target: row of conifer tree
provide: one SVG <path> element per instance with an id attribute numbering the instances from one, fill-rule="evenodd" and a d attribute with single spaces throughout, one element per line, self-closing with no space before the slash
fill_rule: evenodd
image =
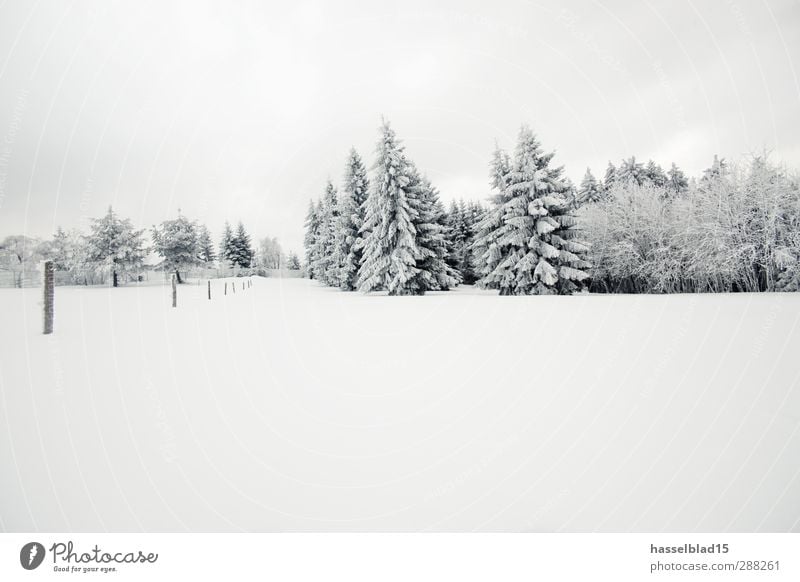
<path id="1" fill-rule="evenodd" d="M 340 191 L 329 180 L 322 199 L 309 205 L 304 243 L 308 277 L 345 290 L 386 291 L 391 295 L 408 295 L 448 289 L 462 282 L 476 283 L 504 294 L 567 294 L 583 289 L 587 278 L 586 245 L 579 240 L 575 215 L 575 195 L 561 168 L 550 164 L 554 154 L 545 152 L 531 129 L 522 127 L 513 157 L 497 148 L 490 167 L 494 193 L 488 210 L 475 203 L 452 203 L 447 211 L 441 203 L 437 189 L 406 154 L 405 149 L 386 120 L 381 127 L 371 177 L 357 151 L 350 150 Z"/>

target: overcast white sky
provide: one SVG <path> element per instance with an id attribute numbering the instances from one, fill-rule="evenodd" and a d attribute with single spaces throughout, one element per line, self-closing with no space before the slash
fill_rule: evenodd
<path id="1" fill-rule="evenodd" d="M 389 117 L 411 156 L 440 188 L 444 199 L 487 195 L 487 163 L 495 140 L 510 148 L 520 123 L 530 124 L 576 182 L 588 166 L 601 175 L 608 161 L 630 156 L 652 157 L 665 166 L 674 161 L 693 174 L 708 166 L 715 152 L 732 159 L 768 147 L 778 159 L 800 169 L 800 1 L 543 1 L 265 2 L 0 0 L 0 234 L 48 235 L 58 226 L 86 226 L 86 217 L 100 215 L 110 203 L 140 226 L 148 226 L 182 212 L 206 222 L 218 234 L 224 220 L 243 220 L 254 236 L 278 236 L 287 248 L 300 250 L 303 221 L 309 198 L 321 194 L 327 176 L 340 182 L 346 153 L 352 144 L 370 161 L 381 113 Z"/>

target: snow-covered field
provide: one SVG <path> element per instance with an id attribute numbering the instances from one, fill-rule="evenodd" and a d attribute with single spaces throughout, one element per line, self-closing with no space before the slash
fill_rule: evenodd
<path id="1" fill-rule="evenodd" d="M 213 281 L 214 300 L 206 300 L 204 286 L 180 286 L 178 309 L 171 309 L 169 288 L 57 288 L 55 335 L 40 335 L 40 290 L 0 289 L 0 527 L 6 530 L 148 530 L 504 530 L 519 531 L 800 530 L 800 295 L 501 297 L 467 288 L 423 297 L 388 297 L 341 293 L 305 280 L 255 279 L 253 288 L 222 296 L 221 281 Z"/>

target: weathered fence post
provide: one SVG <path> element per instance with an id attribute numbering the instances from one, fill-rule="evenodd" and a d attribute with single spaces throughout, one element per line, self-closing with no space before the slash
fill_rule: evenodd
<path id="1" fill-rule="evenodd" d="M 228 285 L 227 281 L 225 282 L 224 283 L 224 295 L 227 295 L 227 289 Z"/>
<path id="2" fill-rule="evenodd" d="M 208 293 L 208 300 L 211 300 L 211 284 L 209 279 L 207 283 Z"/>
<path id="3" fill-rule="evenodd" d="M 44 324 L 43 334 L 52 334 L 54 321 L 54 266 L 52 261 L 46 261 L 44 264 Z"/>
<path id="4" fill-rule="evenodd" d="M 172 307 L 175 308 L 177 307 L 177 293 L 176 276 L 173 274 L 171 278 L 172 292 Z"/>
<path id="5" fill-rule="evenodd" d="M 231 283 L 231 287 L 234 294 L 235 294 L 236 287 L 235 285 L 235 281 L 232 281 Z"/>

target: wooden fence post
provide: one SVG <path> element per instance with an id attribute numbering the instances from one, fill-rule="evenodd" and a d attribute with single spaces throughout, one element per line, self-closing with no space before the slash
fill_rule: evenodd
<path id="1" fill-rule="evenodd" d="M 210 281 L 209 279 L 207 283 L 208 291 L 208 300 L 211 300 L 211 286 Z"/>
<path id="2" fill-rule="evenodd" d="M 46 261 L 44 264 L 44 327 L 43 334 L 52 334 L 54 321 L 54 266 L 52 261 Z"/>
<path id="3" fill-rule="evenodd" d="M 173 274 L 171 278 L 172 290 L 172 307 L 175 308 L 177 307 L 177 291 L 176 276 Z"/>
<path id="4" fill-rule="evenodd" d="M 224 294 L 226 297 L 227 293 L 227 289 L 228 285 L 227 280 L 224 284 Z"/>

